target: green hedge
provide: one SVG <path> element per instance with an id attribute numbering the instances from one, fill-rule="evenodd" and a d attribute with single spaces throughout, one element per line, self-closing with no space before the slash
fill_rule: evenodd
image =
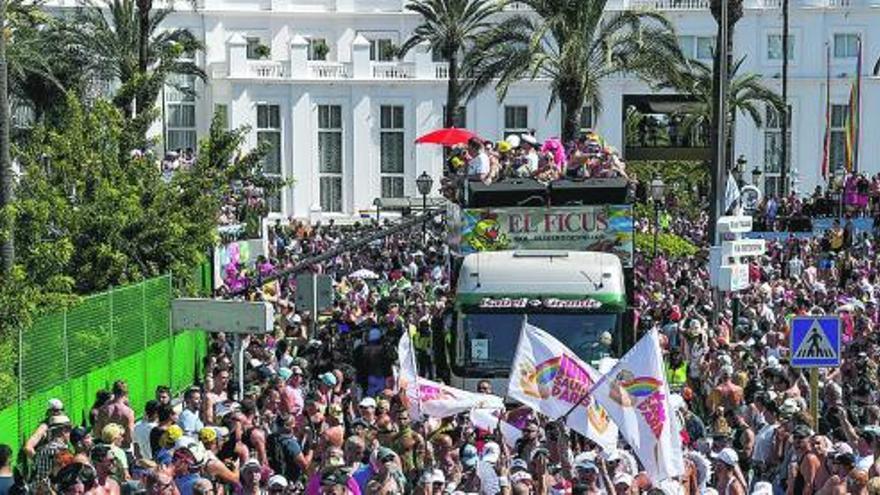
<path id="1" fill-rule="evenodd" d="M 677 235 L 670 233 L 661 232 L 658 236 L 657 248 L 658 252 L 672 258 L 696 255 L 699 251 L 698 247 L 689 241 Z M 649 233 L 643 234 L 637 233 L 635 237 L 635 248 L 645 253 L 653 253 L 653 234 Z"/>

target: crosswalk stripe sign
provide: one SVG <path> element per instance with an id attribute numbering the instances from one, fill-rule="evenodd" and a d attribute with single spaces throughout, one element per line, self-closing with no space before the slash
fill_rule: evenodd
<path id="1" fill-rule="evenodd" d="M 791 348 L 791 364 L 795 367 L 836 367 L 840 365 L 840 322 L 838 318 L 825 316 L 821 317 L 811 316 L 813 317 L 799 317 L 792 320 Z"/>

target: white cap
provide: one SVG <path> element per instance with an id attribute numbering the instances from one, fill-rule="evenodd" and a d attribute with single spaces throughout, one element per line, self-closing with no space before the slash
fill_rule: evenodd
<path id="1" fill-rule="evenodd" d="M 625 472 L 619 472 L 614 475 L 613 481 L 613 485 L 624 484 L 628 487 L 632 486 L 633 480 L 633 476 Z"/>
<path id="2" fill-rule="evenodd" d="M 773 495 L 774 491 L 773 492 L 773 487 L 771 483 L 764 481 L 756 482 L 750 495 Z"/>
<path id="3" fill-rule="evenodd" d="M 523 459 L 519 458 L 511 459 L 510 466 L 510 470 L 518 469 L 527 470 L 528 468 L 528 463 Z"/>
<path id="4" fill-rule="evenodd" d="M 446 483 L 446 480 L 444 472 L 440 469 L 433 469 L 431 478 L 431 482 L 434 483 Z"/>
<path id="5" fill-rule="evenodd" d="M 509 478 L 512 483 L 516 483 L 526 481 L 531 481 L 532 477 L 529 472 L 522 470 L 509 474 Z"/>
<path id="6" fill-rule="evenodd" d="M 521 138 L 522 142 L 528 143 L 533 146 L 537 146 L 537 139 L 533 136 L 530 134 L 521 134 Z"/>
<path id="7" fill-rule="evenodd" d="M 53 398 L 48 401 L 48 405 L 47 407 L 48 409 L 57 410 L 59 411 L 64 409 L 64 407 L 63 403 L 60 399 L 54 398 Z"/>
<path id="8" fill-rule="evenodd" d="M 273 475 L 268 482 L 268 486 L 280 486 L 286 488 L 288 487 L 288 482 L 286 478 L 281 475 Z"/>
<path id="9" fill-rule="evenodd" d="M 516 148 L 520 145 L 521 141 L 520 137 L 514 134 L 512 134 L 507 136 L 505 140 L 512 148 Z"/>
<path id="10" fill-rule="evenodd" d="M 738 456 L 735 450 L 731 448 L 724 448 L 719 452 L 710 456 L 714 459 L 718 460 L 730 467 L 732 467 L 738 464 L 739 460 Z"/>
<path id="11" fill-rule="evenodd" d="M 377 404 L 375 399 L 371 397 L 365 397 L 359 402 L 359 406 L 362 407 L 370 407 L 374 408 L 378 405 Z"/>

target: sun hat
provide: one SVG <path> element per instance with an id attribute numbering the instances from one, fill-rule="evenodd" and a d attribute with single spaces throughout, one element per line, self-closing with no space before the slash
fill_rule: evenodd
<path id="1" fill-rule="evenodd" d="M 535 146 L 537 146 L 538 142 L 536 138 L 530 134 L 521 134 L 520 138 L 522 143 L 527 143 L 534 147 Z"/>
<path id="2" fill-rule="evenodd" d="M 48 425 L 50 428 L 61 427 L 67 426 L 67 427 L 71 426 L 71 422 L 69 418 L 65 415 L 61 414 L 62 415 L 56 415 L 51 417 L 48 421 Z"/>

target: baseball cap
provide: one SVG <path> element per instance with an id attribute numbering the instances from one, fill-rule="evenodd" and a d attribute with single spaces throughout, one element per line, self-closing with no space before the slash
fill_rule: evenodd
<path id="1" fill-rule="evenodd" d="M 587 459 L 583 459 L 575 465 L 575 469 L 588 471 L 590 470 L 597 471 L 599 470 L 594 462 Z"/>
<path id="2" fill-rule="evenodd" d="M 261 465 L 255 458 L 250 458 L 241 466 L 240 471 L 244 471 L 256 469 L 257 470 L 263 469 Z"/>
<path id="3" fill-rule="evenodd" d="M 549 450 L 543 447 L 539 447 L 532 450 L 530 456 L 530 461 L 533 461 L 538 455 L 542 455 L 549 456 Z"/>
<path id="4" fill-rule="evenodd" d="M 58 411 L 62 411 L 64 408 L 63 402 L 59 399 L 55 398 L 51 398 L 48 402 L 47 408 L 53 410 Z"/>
<path id="5" fill-rule="evenodd" d="M 71 444 L 75 445 L 81 442 L 89 433 L 87 429 L 83 427 L 76 427 L 71 430 L 70 439 Z"/>
<path id="6" fill-rule="evenodd" d="M 301 376 L 304 374 L 302 368 L 299 366 L 294 365 L 290 368 L 292 375 L 296 375 Z"/>
<path id="7" fill-rule="evenodd" d="M 334 374 L 329 372 L 327 372 L 320 375 L 319 378 L 322 383 L 327 386 L 332 387 L 336 386 L 337 380 Z"/>
<path id="8" fill-rule="evenodd" d="M 855 454 L 851 453 L 840 453 L 835 456 L 834 462 L 847 466 L 854 466 L 856 462 Z"/>
<path id="9" fill-rule="evenodd" d="M 288 488 L 288 481 L 284 476 L 280 475 L 274 475 L 268 479 L 268 487 L 279 486 L 284 488 Z"/>
<path id="10" fill-rule="evenodd" d="M 367 408 L 368 407 L 375 408 L 377 404 L 375 399 L 371 397 L 365 397 L 359 402 L 359 406 Z"/>
<path id="11" fill-rule="evenodd" d="M 633 480 L 633 476 L 625 472 L 619 472 L 614 475 L 613 482 L 614 485 L 624 484 L 628 487 L 632 486 Z"/>
<path id="12" fill-rule="evenodd" d="M 283 380 L 288 380 L 293 374 L 292 370 L 288 368 L 284 367 L 283 367 L 278 370 L 278 376 Z"/>
<path id="13" fill-rule="evenodd" d="M 331 486 L 346 485 L 348 481 L 348 477 L 343 470 L 338 467 L 326 470 L 321 475 L 320 482 L 321 486 Z"/>
<path id="14" fill-rule="evenodd" d="M 723 448 L 720 452 L 710 455 L 714 459 L 720 461 L 726 465 L 732 467 L 738 464 L 739 460 L 738 456 L 735 450 L 731 448 Z"/>
<path id="15" fill-rule="evenodd" d="M 61 414 L 62 415 L 56 415 L 51 417 L 48 421 L 48 425 L 50 428 L 57 427 L 70 426 L 71 422 L 69 418 L 65 415 Z"/>
<path id="16" fill-rule="evenodd" d="M 792 432 L 793 438 L 797 439 L 801 439 L 811 437 L 814 433 L 808 426 L 801 424 L 795 427 Z"/>
<path id="17" fill-rule="evenodd" d="M 510 463 L 510 471 L 513 471 L 517 469 L 528 470 L 528 463 L 524 460 L 520 458 L 513 458 Z"/>
<path id="18" fill-rule="evenodd" d="M 386 447 L 380 447 L 377 452 L 377 459 L 381 462 L 386 462 L 394 460 L 397 457 L 394 451 Z"/>
<path id="19" fill-rule="evenodd" d="M 460 459 L 462 464 L 468 467 L 472 467 L 476 466 L 478 459 L 478 453 L 476 447 L 472 445 L 468 444 L 463 447 L 460 454 Z"/>

